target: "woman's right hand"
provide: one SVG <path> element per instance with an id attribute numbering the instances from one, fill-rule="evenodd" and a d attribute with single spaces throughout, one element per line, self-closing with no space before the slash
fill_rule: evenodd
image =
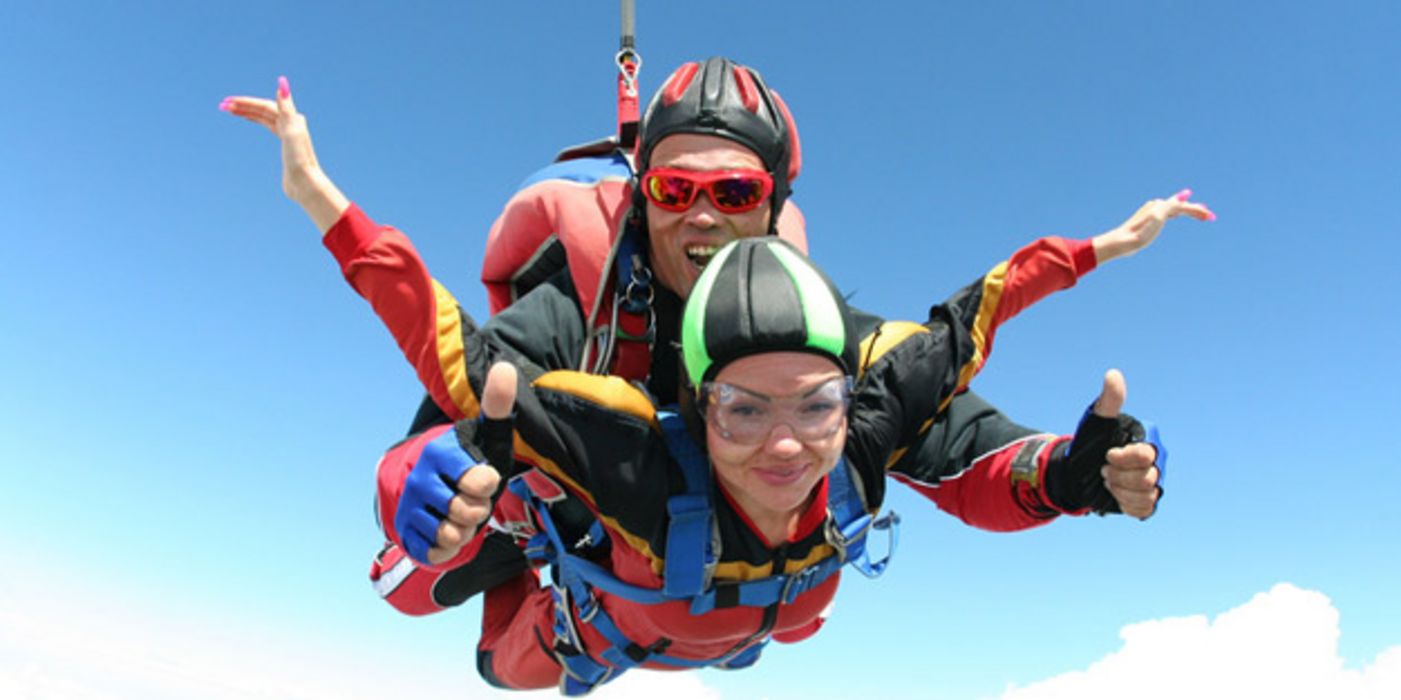
<path id="1" fill-rule="evenodd" d="M 302 207 L 324 233 L 334 224 L 349 205 L 349 201 L 330 180 L 318 162 L 305 117 L 296 110 L 286 77 L 279 77 L 276 100 L 244 96 L 226 97 L 220 105 L 221 110 L 268 128 L 280 140 L 283 165 L 282 187 L 285 194 Z"/>
<path id="2" fill-rule="evenodd" d="M 1192 193 L 1190 189 L 1183 189 L 1170 198 L 1150 200 L 1141 207 L 1126 221 L 1118 227 L 1094 237 L 1092 242 L 1098 264 L 1102 265 L 1114 259 L 1130 256 L 1149 245 L 1156 239 L 1168 220 L 1182 216 L 1186 216 L 1202 221 L 1214 221 L 1217 217 L 1210 209 L 1201 203 L 1189 201 Z"/>

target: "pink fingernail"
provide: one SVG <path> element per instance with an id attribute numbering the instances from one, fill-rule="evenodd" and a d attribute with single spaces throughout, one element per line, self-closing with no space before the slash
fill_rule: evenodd
<path id="1" fill-rule="evenodd" d="M 278 96 L 284 99 L 290 96 L 290 89 L 288 79 L 284 76 L 279 76 L 278 81 Z"/>
<path id="2" fill-rule="evenodd" d="M 234 99 L 233 97 L 225 97 L 221 102 L 218 108 L 222 111 L 229 112 L 232 110 Z"/>
<path id="3" fill-rule="evenodd" d="M 1185 202 L 1190 198 L 1192 193 L 1191 189 L 1183 189 L 1175 195 L 1176 200 L 1180 202 Z"/>
<path id="4" fill-rule="evenodd" d="M 1217 220 L 1217 217 L 1215 213 L 1208 209 L 1207 212 L 1207 216 L 1206 221 L 1212 222 Z"/>

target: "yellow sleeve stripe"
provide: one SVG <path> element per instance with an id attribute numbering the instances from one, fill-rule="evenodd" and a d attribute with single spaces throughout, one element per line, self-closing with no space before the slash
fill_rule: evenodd
<path id="1" fill-rule="evenodd" d="M 455 298 L 436 280 L 432 280 L 436 312 L 436 348 L 439 368 L 450 398 L 465 417 L 474 419 L 479 413 L 479 404 L 467 378 L 465 355 L 462 337 L 461 315 Z"/>
<path id="2" fill-rule="evenodd" d="M 974 345 L 974 355 L 959 369 L 958 386 L 941 400 L 936 416 L 945 410 L 958 391 L 966 387 L 981 369 L 986 359 L 987 340 L 1005 286 L 1009 263 L 1005 261 L 992 268 L 984 277 L 979 308 L 970 334 Z M 908 448 L 900 448 L 895 451 L 887 461 L 884 469 L 888 470 L 906 453 Z M 936 418 L 931 417 L 920 427 L 918 434 L 925 434 L 933 424 Z"/>
<path id="3" fill-rule="evenodd" d="M 986 359 L 987 340 L 1005 284 L 1009 264 L 1005 261 L 996 266 L 984 276 L 980 304 L 971 334 L 974 345 L 974 356 L 959 370 L 958 389 L 966 387 L 982 367 Z M 952 391 L 940 406 L 941 411 L 946 407 L 953 394 Z"/>

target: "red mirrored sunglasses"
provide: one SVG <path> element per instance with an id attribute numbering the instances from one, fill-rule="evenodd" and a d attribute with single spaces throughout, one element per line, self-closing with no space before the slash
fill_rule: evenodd
<path id="1" fill-rule="evenodd" d="M 661 208 L 673 212 L 683 212 L 692 206 L 699 192 L 705 191 L 718 211 L 731 214 L 743 213 L 754 209 L 768 199 L 773 190 L 773 178 L 764 171 L 747 169 L 715 171 L 694 171 L 669 168 L 655 168 L 643 173 L 641 187 L 646 198 Z"/>

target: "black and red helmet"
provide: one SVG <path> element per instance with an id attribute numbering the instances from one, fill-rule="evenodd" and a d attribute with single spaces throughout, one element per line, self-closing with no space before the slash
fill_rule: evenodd
<path id="1" fill-rule="evenodd" d="M 722 57 L 713 57 L 703 63 L 689 62 L 674 71 L 653 98 L 641 120 L 638 150 L 638 172 L 645 172 L 650 165 L 651 151 L 666 136 L 683 133 L 716 135 L 739 143 L 758 154 L 774 181 L 772 200 L 772 220 L 776 222 L 783 203 L 791 191 L 790 183 L 797 177 L 801 164 L 801 155 L 796 127 L 786 106 L 777 93 L 769 89 L 757 71 Z"/>

